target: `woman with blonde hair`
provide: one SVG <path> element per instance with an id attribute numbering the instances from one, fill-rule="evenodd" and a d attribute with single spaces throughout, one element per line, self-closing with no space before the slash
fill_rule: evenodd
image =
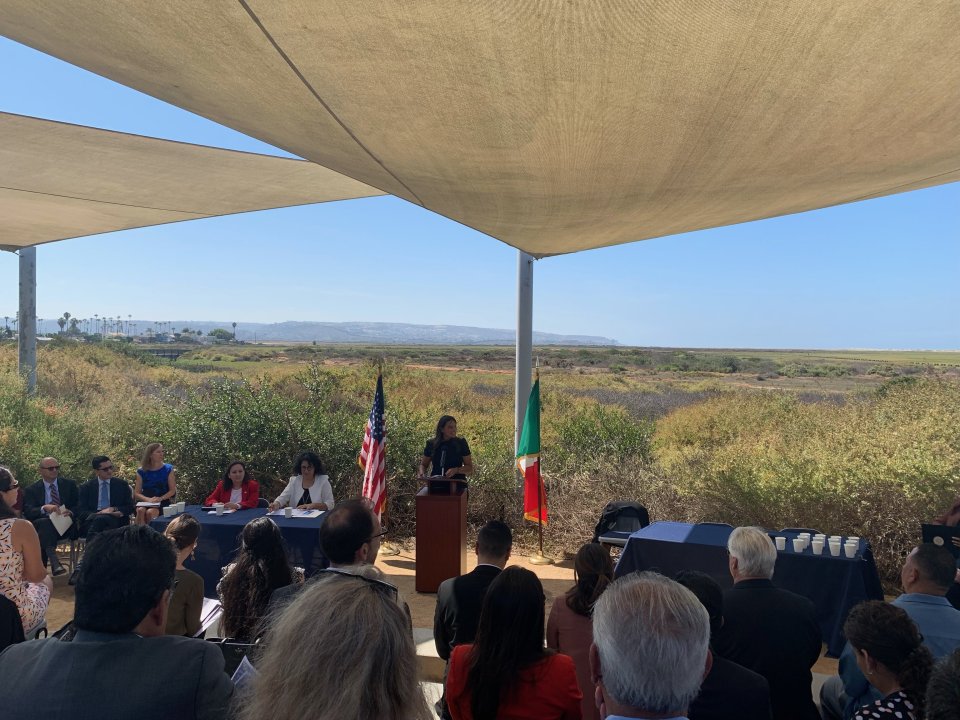
<path id="1" fill-rule="evenodd" d="M 546 632 L 547 646 L 573 658 L 579 685 L 584 696 L 581 702 L 583 720 L 599 720 L 600 715 L 592 691 L 593 685 L 589 664 L 589 652 L 592 641 L 592 618 L 593 606 L 614 578 L 614 568 L 609 552 L 598 543 L 588 543 L 579 548 L 574 561 L 574 585 L 562 596 L 555 598 L 549 616 Z"/>
<path id="2" fill-rule="evenodd" d="M 416 652 L 408 618 L 398 603 L 396 588 L 383 580 L 383 574 L 371 565 L 349 572 L 326 572 L 309 583 L 272 622 L 255 664 L 257 675 L 238 703 L 237 715 L 242 720 L 301 720 L 305 718 L 323 720 L 431 720 L 432 716 L 419 684 Z"/>
<path id="3" fill-rule="evenodd" d="M 164 462 L 164 446 L 158 442 L 147 444 L 142 458 L 141 467 L 137 469 L 134 491 L 134 501 L 139 502 L 158 502 L 163 507 L 171 504 L 172 499 L 176 496 L 176 471 L 172 465 Z M 136 523 L 141 525 L 148 524 L 161 514 L 159 508 L 136 507 Z"/>

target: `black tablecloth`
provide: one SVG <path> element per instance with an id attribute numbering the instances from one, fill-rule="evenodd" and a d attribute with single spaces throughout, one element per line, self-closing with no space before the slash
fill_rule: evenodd
<path id="1" fill-rule="evenodd" d="M 233 561 L 239 546 L 239 536 L 244 525 L 254 519 L 265 515 L 268 511 L 264 508 L 246 509 L 219 516 L 201 510 L 200 506 L 186 506 L 186 512 L 197 518 L 202 525 L 202 529 L 194 559 L 185 561 L 185 566 L 203 577 L 206 597 L 217 598 L 216 587 L 222 575 L 222 567 Z M 329 565 L 319 546 L 319 530 L 326 516 L 324 512 L 317 518 L 286 518 L 278 515 L 270 517 L 279 527 L 287 545 L 291 564 L 304 568 L 307 577 Z M 162 533 L 172 518 L 161 516 L 151 522 L 151 526 Z"/>
<path id="2" fill-rule="evenodd" d="M 831 657 L 839 657 L 845 641 L 841 628 L 850 609 L 861 601 L 884 598 L 879 577 L 869 544 L 861 538 L 858 552 L 854 558 L 833 557 L 825 545 L 824 555 L 815 556 L 809 547 L 801 553 L 794 553 L 791 540 L 797 536 L 798 532 L 782 531 L 771 535 L 787 537 L 787 550 L 779 551 L 773 581 L 778 586 L 809 598 L 815 605 L 822 635 Z M 733 586 L 729 572 L 726 542 L 733 529 L 728 525 L 705 523 L 694 525 L 676 522 L 657 522 L 632 534 L 616 567 L 616 577 L 636 571 L 655 569 L 671 577 L 681 570 L 698 570 L 713 576 L 725 589 Z"/>

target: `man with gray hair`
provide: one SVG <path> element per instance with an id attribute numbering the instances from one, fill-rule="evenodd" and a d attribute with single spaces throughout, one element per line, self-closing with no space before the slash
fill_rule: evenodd
<path id="1" fill-rule="evenodd" d="M 735 586 L 723 594 L 724 624 L 714 636 L 714 649 L 718 655 L 743 666 L 765 677 L 769 685 L 774 720 L 819 720 L 819 714 L 812 698 L 812 668 L 821 653 L 822 638 L 813 603 L 809 599 L 774 586 L 772 580 L 778 552 L 766 530 L 754 527 L 737 527 L 728 538 L 729 570 Z"/>
<path id="2" fill-rule="evenodd" d="M 677 583 L 651 571 L 624 576 L 609 586 L 593 607 L 593 644 L 590 651 L 591 674 L 597 686 L 596 699 L 602 717 L 613 720 L 635 717 L 657 717 L 665 720 L 683 718 L 690 703 L 698 694 L 701 682 L 710 668 L 711 659 L 708 650 L 710 634 L 708 614 L 695 595 Z"/>

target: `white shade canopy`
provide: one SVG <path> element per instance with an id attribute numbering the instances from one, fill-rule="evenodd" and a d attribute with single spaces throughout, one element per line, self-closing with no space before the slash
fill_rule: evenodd
<path id="1" fill-rule="evenodd" d="M 960 4 L 954 0 L 902 0 L 874 4 L 857 0 L 734 2 L 727 0 L 567 0 L 454 2 L 450 0 L 283 0 L 4 0 L 0 5 L 0 34 L 157 97 L 487 233 L 536 256 L 563 253 L 814 209 L 958 180 L 960 176 Z"/>
<path id="2" fill-rule="evenodd" d="M 85 235 L 235 213 L 383 194 L 375 189 L 310 162 L 206 147 L 90 128 L 0 112 L 0 247 L 7 250 Z"/>

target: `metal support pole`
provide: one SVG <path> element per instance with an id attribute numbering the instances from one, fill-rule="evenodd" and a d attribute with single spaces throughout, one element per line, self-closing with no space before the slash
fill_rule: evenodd
<path id="1" fill-rule="evenodd" d="M 36 371 L 37 365 L 36 342 L 36 322 L 37 318 L 36 299 L 36 247 L 26 247 L 19 250 L 19 312 L 18 335 L 18 351 L 19 373 L 25 377 L 28 392 L 32 394 L 36 388 Z"/>
<path id="2" fill-rule="evenodd" d="M 532 319 L 533 297 L 533 257 L 518 250 L 517 330 L 516 339 L 515 411 L 515 453 L 518 447 L 528 400 L 532 385 L 531 381 L 532 371 Z"/>

